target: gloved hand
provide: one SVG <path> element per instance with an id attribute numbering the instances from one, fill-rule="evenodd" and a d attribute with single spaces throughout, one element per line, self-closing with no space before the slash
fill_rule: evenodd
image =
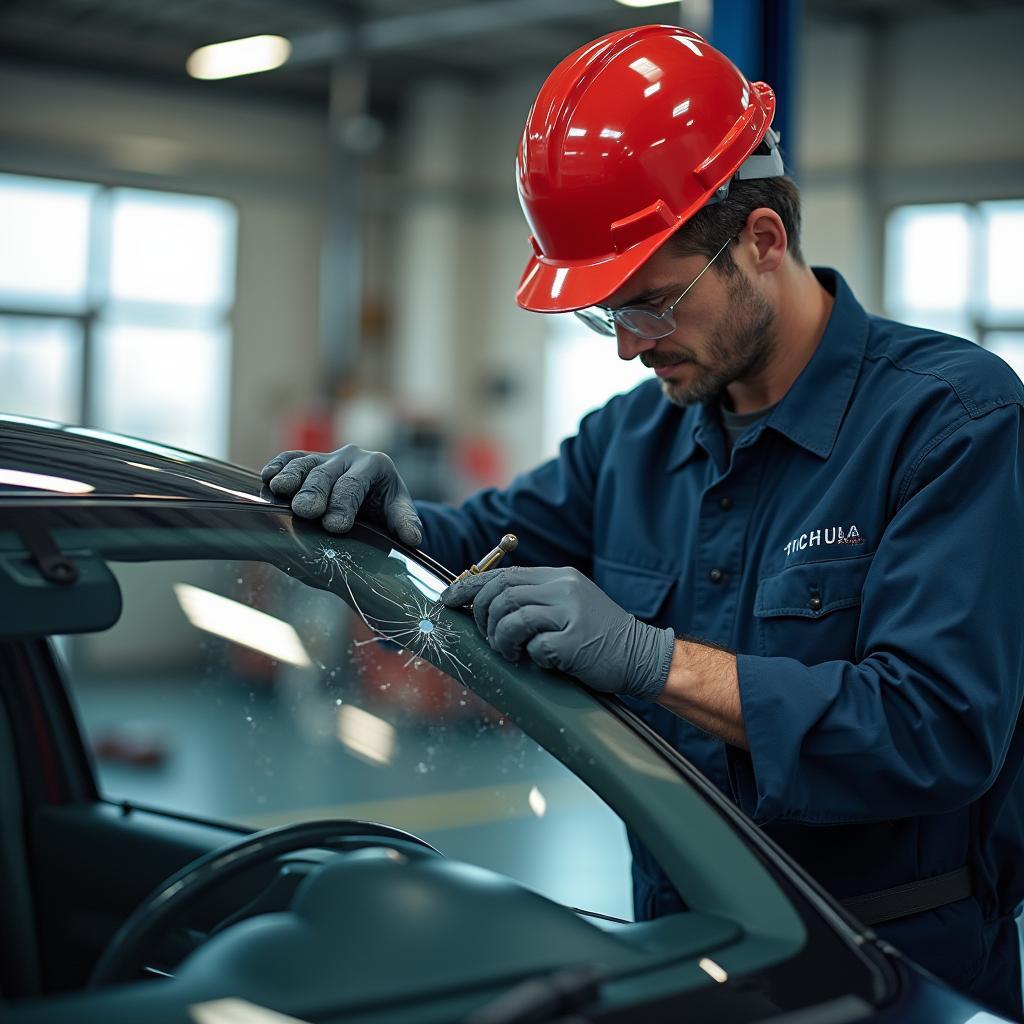
<path id="1" fill-rule="evenodd" d="M 451 585 L 440 596 L 447 608 L 472 603 L 475 621 L 490 645 L 510 661 L 518 660 L 523 650 L 541 667 L 560 669 L 596 690 L 655 700 L 666 683 L 674 649 L 674 631 L 644 623 L 619 606 L 594 583 L 574 568 L 520 567 L 512 566 L 470 576 Z"/>
<path id="2" fill-rule="evenodd" d="M 343 533 L 351 529 L 357 514 L 384 527 L 409 546 L 418 546 L 422 539 L 422 525 L 410 495 L 392 460 L 384 453 L 363 450 L 353 445 L 347 445 L 332 453 L 284 452 L 274 457 L 261 471 L 261 477 L 277 496 L 292 496 L 291 506 L 296 515 L 310 519 L 323 516 L 323 527 L 330 532 Z"/>

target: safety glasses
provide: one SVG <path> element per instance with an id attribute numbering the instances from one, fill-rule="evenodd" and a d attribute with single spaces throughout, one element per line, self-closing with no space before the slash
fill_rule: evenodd
<path id="1" fill-rule="evenodd" d="M 700 272 L 675 300 L 659 312 L 643 306 L 626 306 L 611 310 L 601 306 L 593 306 L 575 311 L 575 315 L 592 330 L 604 336 L 615 336 L 617 325 L 646 340 L 656 340 L 668 336 L 676 330 L 675 308 L 731 243 L 737 240 L 734 236 L 728 240 L 708 262 Z"/>

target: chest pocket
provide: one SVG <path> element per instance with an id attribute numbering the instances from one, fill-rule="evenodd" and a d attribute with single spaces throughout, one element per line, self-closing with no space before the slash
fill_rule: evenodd
<path id="1" fill-rule="evenodd" d="M 757 621 L 759 653 L 765 656 L 789 656 L 809 665 L 831 660 L 857 660 L 856 639 L 860 615 L 861 592 L 874 555 L 866 554 L 859 557 L 821 561 L 792 566 L 775 575 L 759 580 L 753 610 Z"/>
<path id="2" fill-rule="evenodd" d="M 593 567 L 593 578 L 600 588 L 625 610 L 646 621 L 654 621 L 660 612 L 664 612 L 669 594 L 676 582 L 676 577 L 633 567 L 595 555 Z"/>

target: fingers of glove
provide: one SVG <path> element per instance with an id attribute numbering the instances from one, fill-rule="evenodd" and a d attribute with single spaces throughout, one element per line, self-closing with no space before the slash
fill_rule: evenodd
<path id="1" fill-rule="evenodd" d="M 295 450 L 289 450 L 280 453 L 273 457 L 260 471 L 260 475 L 263 482 L 268 483 L 292 460 L 312 453 Z"/>
<path id="2" fill-rule="evenodd" d="M 292 508 L 296 515 L 306 518 L 312 519 L 321 517 L 329 510 L 333 492 L 338 476 L 337 470 L 328 463 L 311 469 L 306 476 L 301 488 L 292 498 Z"/>
<path id="3" fill-rule="evenodd" d="M 551 628 L 562 629 L 566 624 L 566 605 L 552 600 L 551 588 L 543 585 L 533 584 L 507 586 L 490 601 L 486 609 L 486 638 L 493 648 L 497 629 L 504 618 L 522 609 L 534 606 L 538 612 L 543 607 L 552 611 L 551 621 L 558 620 L 558 625 Z M 474 610 L 482 603 L 478 601 L 474 603 Z"/>
<path id="4" fill-rule="evenodd" d="M 528 655 L 533 662 L 543 668 L 560 668 L 560 660 L 557 649 L 557 633 L 545 632 L 538 632 L 526 643 L 526 650 Z"/>
<path id="5" fill-rule="evenodd" d="M 411 547 L 418 547 L 422 541 L 423 531 L 421 521 L 411 500 L 404 498 L 398 498 L 391 502 L 386 508 L 386 518 L 389 531 L 405 544 Z"/>
<path id="6" fill-rule="evenodd" d="M 385 517 L 388 530 L 404 543 L 412 547 L 417 547 L 422 541 L 422 524 L 407 488 L 396 470 L 392 466 L 390 482 L 386 485 L 388 492 L 385 497 Z"/>
<path id="7" fill-rule="evenodd" d="M 481 590 L 490 582 L 500 574 L 507 571 L 507 569 L 497 569 L 467 576 L 450 585 L 440 596 L 440 600 L 446 607 L 450 608 L 466 606 L 473 602 Z"/>
<path id="8" fill-rule="evenodd" d="M 494 576 L 480 590 L 473 601 L 472 610 L 478 629 L 484 637 L 488 637 L 488 622 L 492 602 L 503 592 L 515 582 L 513 569 L 493 570 Z"/>
<path id="9" fill-rule="evenodd" d="M 509 661 L 516 661 L 520 658 L 523 648 L 539 633 L 551 633 L 559 629 L 556 609 L 542 606 L 526 605 L 501 617 L 488 639 L 491 646 Z"/>
<path id="10" fill-rule="evenodd" d="M 331 532 L 344 533 L 351 529 L 359 511 L 372 485 L 372 477 L 354 468 L 338 478 L 333 484 L 323 521 L 324 528 Z"/>
<path id="11" fill-rule="evenodd" d="M 319 453 L 308 453 L 292 459 L 270 480 L 269 486 L 274 493 L 280 496 L 290 496 L 296 492 L 305 479 L 309 472 L 323 463 L 326 457 Z"/>

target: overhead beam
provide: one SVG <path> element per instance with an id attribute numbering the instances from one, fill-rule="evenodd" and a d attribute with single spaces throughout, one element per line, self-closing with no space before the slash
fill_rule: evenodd
<path id="1" fill-rule="evenodd" d="M 456 42 L 519 27 L 599 14 L 603 5 L 592 0 L 488 0 L 435 11 L 369 20 L 352 29 L 339 28 L 298 34 L 290 38 L 294 48 L 288 66 L 307 66 L 329 63 L 350 52 L 366 57 Z"/>
<path id="2" fill-rule="evenodd" d="M 399 16 L 367 22 L 360 30 L 371 53 L 393 52 L 407 48 L 448 43 L 527 25 L 597 14 L 602 5 L 591 0 L 488 0 L 432 12 Z"/>

